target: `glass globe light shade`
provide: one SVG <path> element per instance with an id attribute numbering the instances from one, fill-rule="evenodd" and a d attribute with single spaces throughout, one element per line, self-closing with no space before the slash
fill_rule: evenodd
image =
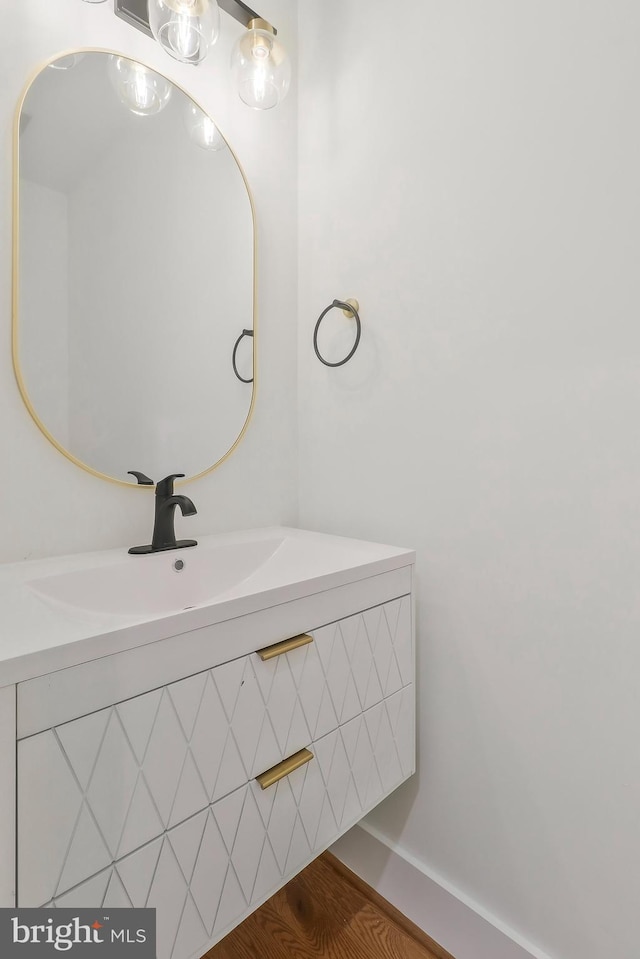
<path id="1" fill-rule="evenodd" d="M 291 76 L 291 64 L 285 49 L 273 34 L 273 28 L 265 21 L 257 19 L 250 21 L 248 30 L 235 44 L 231 58 L 231 65 L 238 93 L 241 99 L 250 107 L 263 110 L 270 109 L 278 105 L 288 92 Z"/>
<path id="2" fill-rule="evenodd" d="M 117 55 L 110 55 L 108 67 L 112 84 L 122 103 L 126 105 L 134 114 L 142 116 L 149 116 L 157 114 L 166 106 L 170 99 L 172 91 L 172 85 L 170 81 L 139 63 Z"/>
<path id="3" fill-rule="evenodd" d="M 219 34 L 220 20 L 219 8 L 216 0 L 149 0 L 148 9 L 150 27 L 154 37 L 169 55 L 182 62 L 199 63 L 206 57 L 209 47 L 214 44 Z"/>
<path id="4" fill-rule="evenodd" d="M 100 3 L 105 1 L 103 0 L 85 0 L 85 2 L 96 3 Z"/>
<path id="5" fill-rule="evenodd" d="M 184 114 L 185 126 L 190 137 L 197 146 L 207 151 L 218 151 L 226 147 L 226 142 L 218 130 L 213 120 L 206 114 L 193 102 L 187 102 Z"/>

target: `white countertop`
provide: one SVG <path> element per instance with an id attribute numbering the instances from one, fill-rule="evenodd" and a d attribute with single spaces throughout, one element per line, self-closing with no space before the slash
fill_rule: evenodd
<path id="1" fill-rule="evenodd" d="M 197 547 L 131 557 L 126 548 L 0 565 L 0 687 L 127 649 L 143 645 L 415 563 L 415 553 L 411 550 L 285 527 L 268 528 L 201 537 Z M 178 583 L 187 587 L 198 579 L 197 602 L 189 608 L 171 608 L 171 588 Z M 265 555 L 246 576 L 234 560 L 246 548 Z M 123 606 L 119 604 L 118 585 L 93 599 L 91 590 L 102 583 L 122 584 Z M 179 574 L 171 568 L 177 559 L 183 559 L 186 568 Z M 217 587 L 210 558 L 214 557 L 222 586 Z M 137 575 L 145 580 L 137 603 Z M 78 583 L 77 596 L 67 596 Z M 239 569 L 235 583 L 233 568 Z"/>

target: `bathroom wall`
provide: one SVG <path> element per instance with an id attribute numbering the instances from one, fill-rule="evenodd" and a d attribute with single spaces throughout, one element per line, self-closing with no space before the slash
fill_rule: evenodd
<path id="1" fill-rule="evenodd" d="M 506 0 L 409 0 L 396 10 L 377 0 L 309 0 L 300 6 L 300 385 L 301 525 L 415 547 L 418 555 L 419 775 L 369 820 L 388 846 L 538 955 L 562 959 L 635 959 L 640 936 L 639 697 L 640 448 L 638 444 L 640 293 L 637 281 L 640 147 L 638 116 L 640 6 L 627 1 L 511 3 Z M 324 369 L 312 354 L 311 335 L 317 315 L 335 296 L 360 299 L 363 342 L 353 362 L 339 370 Z M 325 347 L 334 359 L 351 323 L 334 310 L 325 331 Z M 476 959 L 480 952 L 471 938 L 456 959 Z M 397 888 L 395 901 L 402 909 L 412 890 Z"/>
<path id="2" fill-rule="evenodd" d="M 296 520 L 297 500 L 296 465 L 296 331 L 291 319 L 297 306 L 296 267 L 296 136 L 297 100 L 295 89 L 279 110 L 262 114 L 246 108 L 231 90 L 228 65 L 231 45 L 243 28 L 223 13 L 221 37 L 210 58 L 198 68 L 177 64 L 158 49 L 155 43 L 114 16 L 112 3 L 92 4 L 74 0 L 20 0 L 4 9 L 5 40 L 0 63 L 0 131 L 4 145 L 0 160 L 0 243 L 3 255 L 0 259 L 0 330 L 5 347 L 0 353 L 0 458 L 4 471 L 4 494 L 0 499 L 0 562 L 142 542 L 151 533 L 152 504 L 148 491 L 128 489 L 101 481 L 68 462 L 45 440 L 31 420 L 15 386 L 10 353 L 11 310 L 12 134 L 15 107 L 29 78 L 45 60 L 70 48 L 93 47 L 116 50 L 147 62 L 189 90 L 214 117 L 236 151 L 252 189 L 258 220 L 258 403 L 247 434 L 233 456 L 216 472 L 185 488 L 198 507 L 198 516 L 189 519 L 189 535 Z M 297 14 L 294 0 L 265 0 L 263 15 L 273 20 L 295 60 Z"/>

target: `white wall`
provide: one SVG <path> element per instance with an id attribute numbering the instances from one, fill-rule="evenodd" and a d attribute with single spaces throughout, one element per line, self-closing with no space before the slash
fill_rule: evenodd
<path id="1" fill-rule="evenodd" d="M 627 1 L 511 3 L 506 0 L 409 0 L 396 10 L 378 0 L 310 0 L 300 6 L 300 377 L 301 525 L 416 547 L 419 561 L 419 776 L 372 817 L 374 828 L 471 902 L 555 959 L 636 959 L 640 934 L 640 868 L 639 632 L 640 510 L 638 258 L 640 135 L 638 116 L 640 6 Z M 311 333 L 318 314 L 334 297 L 358 297 L 364 325 L 362 347 L 347 368 L 327 370 L 312 356 Z M 348 322 L 333 314 L 333 330 Z"/>
<path id="2" fill-rule="evenodd" d="M 296 90 L 278 111 L 262 114 L 247 109 L 231 90 L 228 63 L 231 45 L 242 27 L 222 13 L 222 34 L 210 58 L 198 69 L 173 62 L 151 40 L 114 16 L 112 3 L 92 4 L 74 0 L 22 0 L 15 4 L 4 4 L 5 42 L 0 61 L 0 131 L 4 145 L 0 159 L 0 247 L 0 302 L 5 304 L 0 316 L 6 350 L 0 352 L 0 459 L 3 465 L 5 494 L 0 501 L 0 562 L 142 542 L 150 534 L 153 508 L 148 491 L 119 487 L 96 479 L 64 459 L 40 434 L 23 405 L 13 378 L 9 348 L 11 320 L 11 209 L 12 129 L 15 107 L 29 77 L 45 60 L 70 48 L 87 46 L 114 49 L 149 63 L 189 90 L 216 119 L 238 155 L 252 188 L 258 219 L 258 332 L 259 354 L 257 405 L 249 430 L 234 455 L 217 471 L 185 489 L 198 506 L 198 516 L 188 519 L 190 536 L 226 529 L 295 521 L 297 500 L 295 466 L 296 444 L 296 340 L 292 319 L 296 306 L 296 127 Z M 296 42 L 296 6 L 293 0 L 267 0 L 260 12 L 274 21 L 294 58 Z"/>

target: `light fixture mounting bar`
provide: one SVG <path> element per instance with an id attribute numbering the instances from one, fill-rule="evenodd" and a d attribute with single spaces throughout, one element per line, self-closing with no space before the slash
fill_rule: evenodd
<path id="1" fill-rule="evenodd" d="M 233 17 L 244 26 L 248 28 L 249 22 L 253 19 L 260 18 L 260 14 L 256 13 L 241 0 L 218 0 L 219 7 Z M 278 32 L 274 28 L 274 33 Z"/>
<path id="2" fill-rule="evenodd" d="M 115 14 L 146 34 L 152 38 L 152 32 L 149 25 L 148 8 L 148 0 L 114 0 L 114 10 Z"/>
<path id="3" fill-rule="evenodd" d="M 149 25 L 148 8 L 148 0 L 114 0 L 114 10 L 115 14 L 146 34 L 152 36 Z M 260 15 L 240 0 L 218 0 L 218 6 L 247 28 L 251 19 L 261 19 Z M 274 26 L 274 34 L 278 34 Z"/>

